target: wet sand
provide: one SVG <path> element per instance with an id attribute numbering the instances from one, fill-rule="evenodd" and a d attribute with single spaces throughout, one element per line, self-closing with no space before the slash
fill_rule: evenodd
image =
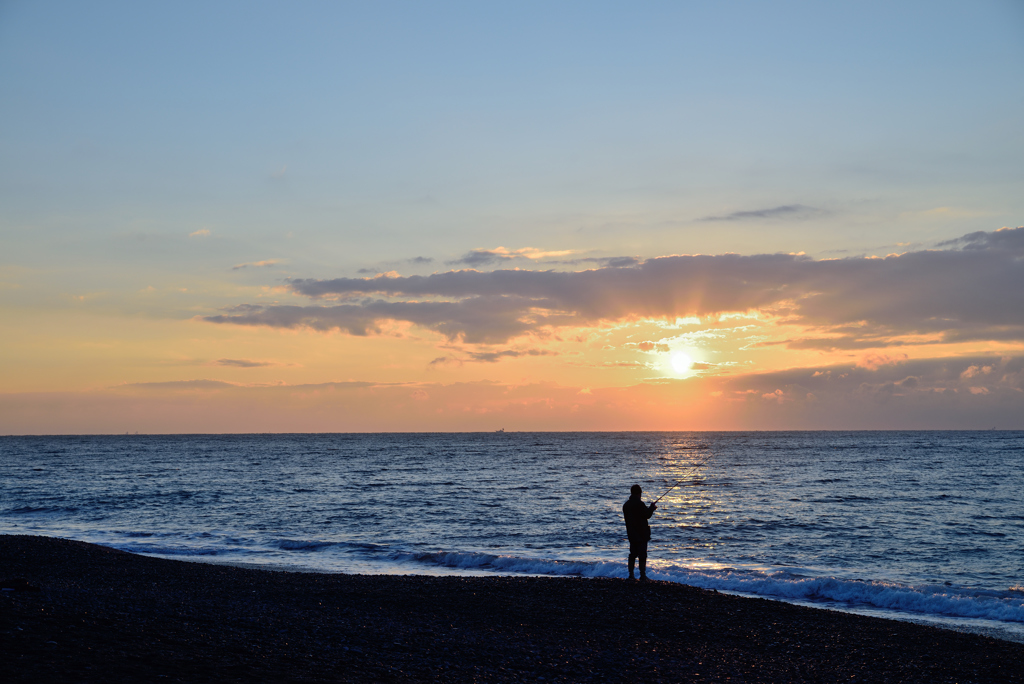
<path id="1" fill-rule="evenodd" d="M 0 595 L 0 664 L 5 682 L 411 681 L 800 682 L 1024 682 L 1024 645 L 919 625 L 722 594 L 671 583 L 579 578 L 376 576 L 282 572 L 149 558 L 78 542 L 50 538 L 0 535 L 0 578 L 7 587 L 20 577 L 29 585 Z"/>

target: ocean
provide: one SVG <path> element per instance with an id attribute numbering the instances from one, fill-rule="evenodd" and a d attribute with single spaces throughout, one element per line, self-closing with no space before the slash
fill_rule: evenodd
<path id="1" fill-rule="evenodd" d="M 642 485 L 647 503 L 681 480 L 661 501 L 654 516 L 648 575 L 658 579 L 741 594 L 925 623 L 1024 642 L 1024 431 L 913 431 L 909 432 L 734 432 L 172 435 L 0 437 L 0 533 L 64 537 L 160 557 L 301 571 L 390 574 L 520 574 L 625 578 L 627 546 L 621 508 L 633 483 Z"/>

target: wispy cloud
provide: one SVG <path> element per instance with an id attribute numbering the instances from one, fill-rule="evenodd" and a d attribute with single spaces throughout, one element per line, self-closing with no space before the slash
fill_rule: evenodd
<path id="1" fill-rule="evenodd" d="M 468 362 L 495 363 L 503 359 L 510 358 L 545 356 L 557 356 L 558 352 L 547 350 L 535 349 L 519 350 L 508 349 L 504 350 L 476 351 L 457 350 L 457 354 L 443 356 L 433 359 L 428 366 L 453 365 L 460 366 Z"/>
<path id="2" fill-rule="evenodd" d="M 698 221 L 738 221 L 768 219 L 795 218 L 807 218 L 825 213 L 821 210 L 813 207 L 797 204 L 790 204 L 761 209 L 732 212 L 728 214 L 703 217 Z"/>
<path id="3" fill-rule="evenodd" d="M 894 338 L 903 335 L 931 335 L 946 341 L 986 338 L 1024 340 L 1024 227 L 1020 228 L 968 235 L 946 245 L 960 248 L 909 252 L 884 258 L 856 257 L 817 261 L 804 255 L 700 255 L 651 258 L 633 267 L 605 267 L 575 272 L 515 270 L 451 271 L 425 276 L 289 280 L 288 288 L 310 298 L 345 297 L 347 302 L 333 306 L 242 305 L 205 319 L 214 323 L 344 331 L 360 336 L 379 331 L 378 322 L 388 319 L 406 321 L 470 343 L 499 343 L 540 330 L 634 319 L 675 319 L 762 310 L 785 316 L 789 322 L 815 328 L 833 349 L 902 344 Z"/>
<path id="4" fill-rule="evenodd" d="M 251 368 L 272 366 L 277 364 L 272 362 L 262 361 L 255 361 L 244 359 L 231 359 L 223 358 L 215 361 L 213 365 L 241 368 Z"/>
<path id="5" fill-rule="evenodd" d="M 270 267 L 280 263 L 280 259 L 269 259 L 267 260 L 252 262 L 241 263 L 232 267 L 232 270 L 238 270 L 252 267 L 255 268 Z"/>
<path id="6" fill-rule="evenodd" d="M 627 343 L 627 346 L 630 346 L 634 347 L 640 351 L 647 352 L 651 352 L 666 353 L 670 351 L 669 345 L 665 343 L 658 343 L 650 341 L 644 341 L 637 343 Z"/>
<path id="7" fill-rule="evenodd" d="M 473 249 L 458 259 L 447 262 L 451 265 L 463 265 L 473 267 L 483 266 L 489 264 L 517 259 L 537 260 L 541 259 L 566 256 L 572 254 L 574 250 L 547 251 L 535 248 L 524 248 L 516 250 L 509 250 L 500 246 L 494 249 Z"/>
<path id="8" fill-rule="evenodd" d="M 294 432 L 495 429 L 495 425 L 523 430 L 718 429 L 912 429 L 1019 427 L 1024 410 L 1024 356 L 980 355 L 960 358 L 934 358 L 891 362 L 872 366 L 846 364 L 644 383 L 628 387 L 567 386 L 549 382 L 507 384 L 495 382 L 411 383 L 342 382 L 304 385 L 257 386 L 206 380 L 128 384 L 92 392 L 0 393 L 0 433 L 28 434 L 53 431 L 55 425 L 71 434 L 123 432 L 127 428 L 154 433 L 187 432 Z"/>
<path id="9" fill-rule="evenodd" d="M 483 352 L 469 352 L 469 356 L 471 360 L 481 362 L 494 363 L 505 358 L 515 358 L 529 356 L 552 356 L 557 355 L 557 352 L 546 350 L 531 349 L 522 351 L 516 350 L 487 351 Z"/>
<path id="10" fill-rule="evenodd" d="M 217 390 L 237 387 L 237 384 L 223 381 L 203 379 L 195 380 L 152 382 L 128 383 L 117 386 L 117 388 L 131 388 L 164 390 Z"/>
<path id="11" fill-rule="evenodd" d="M 459 355 L 447 355 L 433 359 L 428 365 L 432 367 L 446 365 L 462 366 L 465 362 L 472 362 L 495 363 L 506 358 L 546 356 L 557 356 L 558 352 L 536 349 L 526 350 L 506 350 L 484 351 L 473 351 L 459 350 Z"/>
<path id="12" fill-rule="evenodd" d="M 195 231 L 189 234 L 189 237 L 207 237 L 211 235 L 211 230 L 204 228 Z"/>
<path id="13" fill-rule="evenodd" d="M 547 262 L 562 265 L 575 265 L 594 264 L 605 267 L 616 268 L 623 268 L 638 265 L 642 260 L 631 256 L 620 256 L 618 257 L 590 257 L 567 260 L 558 260 Z"/>
<path id="14" fill-rule="evenodd" d="M 382 272 L 387 272 L 394 273 L 393 268 L 401 265 L 424 266 L 436 262 L 433 257 L 418 256 L 412 258 L 391 262 L 386 262 L 379 264 L 377 268 L 364 267 L 357 270 L 357 274 L 382 274 Z"/>

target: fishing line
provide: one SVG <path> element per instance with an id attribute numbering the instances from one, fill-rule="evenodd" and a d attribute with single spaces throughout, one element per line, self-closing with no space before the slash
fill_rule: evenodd
<path id="1" fill-rule="evenodd" d="M 699 463 L 688 467 L 684 472 L 688 473 L 705 465 L 711 460 L 714 455 L 713 451 L 703 460 Z M 664 496 L 684 482 L 688 478 L 682 478 L 670 487 L 660 496 L 651 503 L 656 503 L 661 500 Z"/>

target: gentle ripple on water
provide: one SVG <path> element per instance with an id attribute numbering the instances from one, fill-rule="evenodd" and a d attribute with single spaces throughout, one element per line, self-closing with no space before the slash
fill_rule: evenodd
<path id="1" fill-rule="evenodd" d="M 40 437 L 0 437 L 0 531 L 71 537 L 140 552 L 336 571 L 385 572 L 523 572 L 624 576 L 621 505 L 634 481 L 642 485 L 649 501 L 681 477 L 687 482 L 664 497 L 653 520 L 652 567 L 656 577 L 721 589 L 941 619 L 979 619 L 1024 624 L 1023 578 L 1024 513 L 1019 494 L 1024 488 L 1024 432 L 609 433 L 558 433 Z"/>

